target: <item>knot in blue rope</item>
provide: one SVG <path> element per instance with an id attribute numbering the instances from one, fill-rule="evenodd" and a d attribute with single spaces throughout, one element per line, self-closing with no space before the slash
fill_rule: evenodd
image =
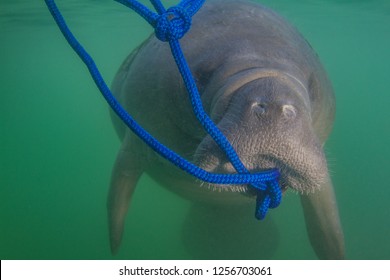
<path id="1" fill-rule="evenodd" d="M 252 184 L 251 186 L 257 190 L 256 205 L 256 210 L 255 214 L 256 218 L 261 220 L 265 218 L 269 208 L 274 208 L 278 207 L 281 202 L 282 197 L 282 193 L 281 189 L 277 180 L 267 181 L 267 186 L 264 190 L 263 186 L 259 186 Z"/>
<path id="2" fill-rule="evenodd" d="M 183 8 L 179 6 L 175 6 L 170 8 L 164 13 L 158 16 L 155 25 L 155 34 L 158 39 L 165 42 L 169 41 L 173 39 L 181 39 L 190 28 L 191 26 L 191 15 Z"/>

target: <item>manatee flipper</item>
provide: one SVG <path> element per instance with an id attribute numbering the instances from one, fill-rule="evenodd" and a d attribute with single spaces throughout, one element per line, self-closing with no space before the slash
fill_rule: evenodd
<path id="1" fill-rule="evenodd" d="M 126 214 L 138 180 L 143 172 L 143 167 L 141 162 L 137 160 L 138 158 L 135 154 L 125 147 L 128 141 L 124 141 L 122 146 L 117 156 L 112 172 L 111 181 L 107 203 L 108 212 L 109 232 L 111 250 L 112 254 L 116 254 L 119 248 L 121 241 L 124 228 Z"/>
<path id="2" fill-rule="evenodd" d="M 306 222 L 306 226 L 310 241 L 313 248 L 317 255 L 321 259 L 344 259 L 345 255 L 344 242 L 344 238 L 339 216 L 337 204 L 332 184 L 329 177 L 327 181 L 318 192 L 305 195 L 301 195 L 301 202 L 303 209 Z"/>

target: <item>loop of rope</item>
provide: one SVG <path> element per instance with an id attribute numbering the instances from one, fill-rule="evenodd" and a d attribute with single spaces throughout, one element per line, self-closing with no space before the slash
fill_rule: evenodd
<path id="1" fill-rule="evenodd" d="M 163 157 L 178 167 L 201 180 L 215 184 L 249 184 L 257 193 L 255 217 L 263 220 L 269 208 L 276 208 L 281 203 L 281 189 L 277 181 L 280 175 L 276 169 L 250 174 L 240 160 L 233 147 L 204 111 L 198 90 L 190 70 L 187 64 L 178 41 L 190 29 L 192 16 L 199 10 L 205 0 L 183 0 L 176 6 L 165 10 L 160 0 L 150 0 L 159 14 L 151 11 L 136 0 L 115 0 L 134 10 L 155 28 L 156 36 L 160 40 L 169 42 L 173 56 L 189 93 L 194 112 L 199 121 L 221 149 L 225 152 L 238 174 L 216 174 L 210 173 L 189 162 L 162 144 L 140 126 L 124 109 L 112 94 L 104 81 L 93 60 L 72 34 L 53 0 L 45 0 L 49 10 L 67 41 L 87 66 L 94 81 L 104 97 L 113 110 L 131 130 L 155 151 Z"/>

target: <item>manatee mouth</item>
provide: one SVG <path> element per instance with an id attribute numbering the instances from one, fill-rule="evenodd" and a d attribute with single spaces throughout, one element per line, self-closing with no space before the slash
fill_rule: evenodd
<path id="1" fill-rule="evenodd" d="M 280 159 L 272 158 L 272 162 L 274 162 L 275 167 L 273 167 L 278 169 L 281 175 L 279 181 L 281 187 L 283 192 L 289 188 L 293 190 L 297 191 L 301 193 L 306 193 L 311 192 L 319 188 L 322 181 L 322 176 L 318 176 L 313 174 L 314 173 L 305 168 L 301 169 L 301 170 L 293 167 Z"/>
<path id="2" fill-rule="evenodd" d="M 286 162 L 273 156 L 262 155 L 257 157 L 255 161 L 251 160 L 242 161 L 251 174 L 252 173 L 256 173 L 276 168 L 278 169 L 281 175 L 279 181 L 280 186 L 283 193 L 289 189 L 295 190 L 300 193 L 308 193 L 313 192 L 318 189 L 324 180 L 326 172 L 321 172 L 322 168 L 315 168 L 312 166 L 306 166 L 299 168 L 295 168 Z M 213 155 L 207 155 L 201 160 L 197 158 L 196 163 L 197 165 L 208 172 L 222 174 L 233 174 L 237 173 L 230 162 L 220 163 L 219 159 Z M 250 196 L 255 195 L 254 189 L 248 185 L 223 185 L 203 183 L 200 185 L 214 191 L 223 191 L 239 192 Z M 256 164 L 245 164 L 247 162 L 256 162 Z"/>

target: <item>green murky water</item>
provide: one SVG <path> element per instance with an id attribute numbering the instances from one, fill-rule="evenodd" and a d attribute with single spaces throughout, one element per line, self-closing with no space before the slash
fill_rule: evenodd
<path id="1" fill-rule="evenodd" d="M 111 168 L 119 143 L 110 122 L 107 107 L 93 83 L 86 69 L 67 44 L 55 25 L 42 1 L 0 0 L 0 9 L 0 259 L 112 259 L 109 249 L 105 202 Z M 326 149 L 339 204 L 340 213 L 345 235 L 347 259 L 390 259 L 390 185 L 389 181 L 390 149 L 390 0 L 357 0 L 277 1 L 267 0 L 261 2 L 277 10 L 297 26 L 318 52 L 333 82 L 337 98 L 337 119 Z M 127 222 L 125 236 L 120 253 L 114 258 L 139 259 L 188 259 L 193 258 L 181 241 L 182 226 L 190 204 L 160 187 L 145 175 L 138 186 Z M 73 31 L 95 59 L 107 81 L 111 81 L 123 58 L 152 31 L 139 17 L 112 1 L 57 1 Z M 287 193 L 281 206 L 271 214 L 279 233 L 279 242 L 273 257 L 277 259 L 309 259 L 316 258 L 309 244 L 297 195 L 293 193 Z"/>

